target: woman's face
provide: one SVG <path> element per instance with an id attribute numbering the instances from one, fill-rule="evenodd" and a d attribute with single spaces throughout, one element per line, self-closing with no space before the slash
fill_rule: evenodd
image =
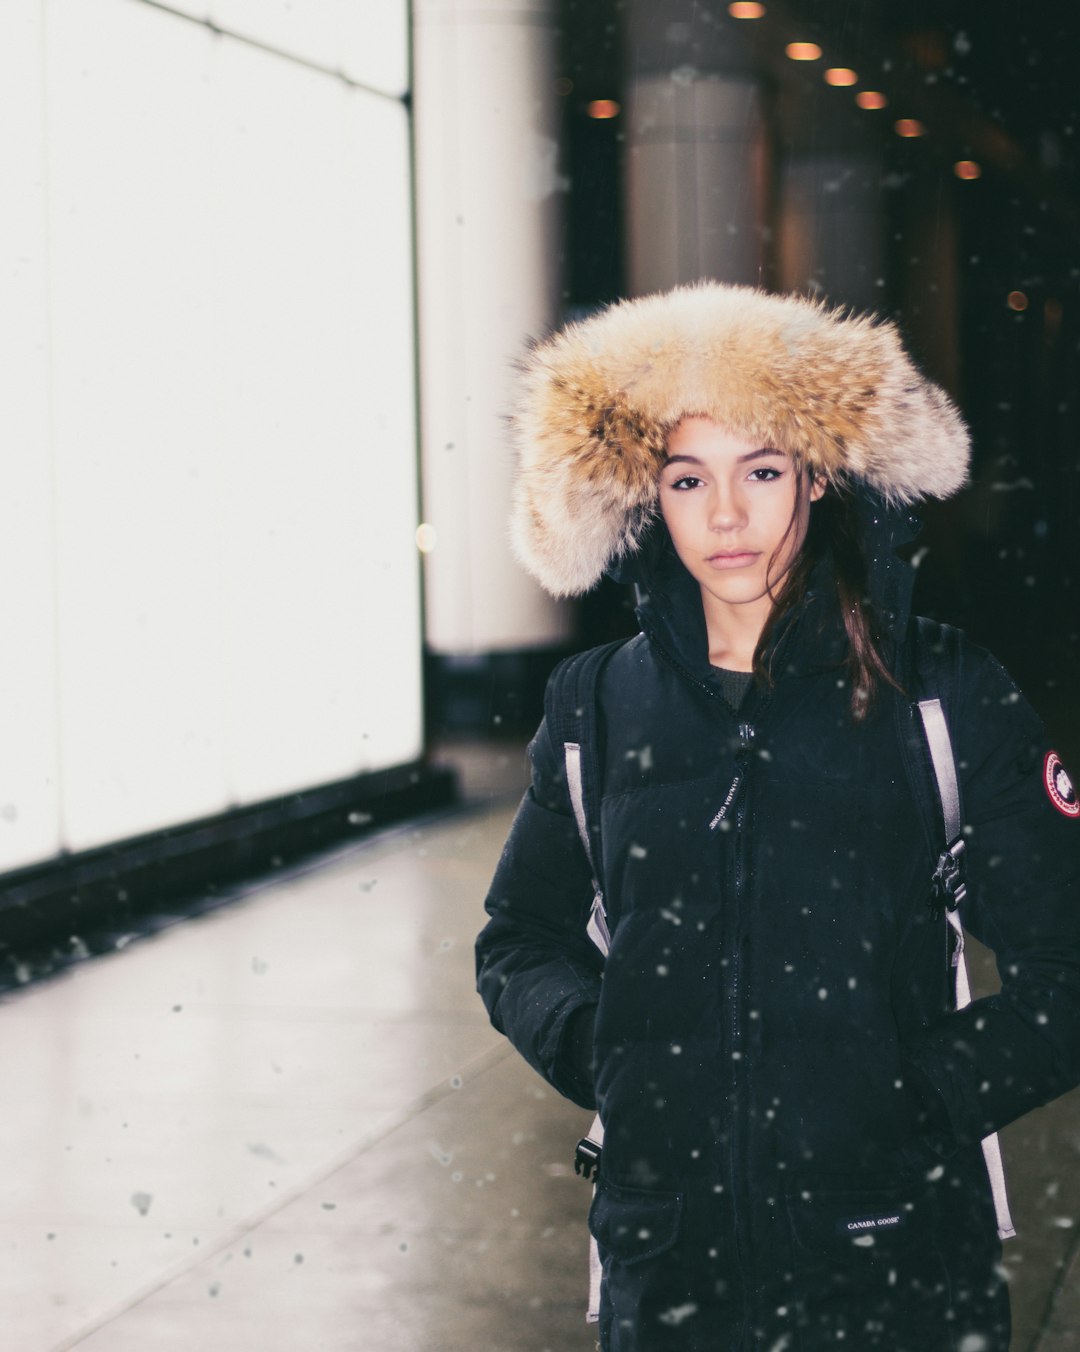
<path id="1" fill-rule="evenodd" d="M 745 606 L 759 601 L 766 612 L 775 592 L 798 555 L 806 535 L 810 502 L 821 497 L 825 484 L 814 479 L 800 506 L 797 497 L 798 472 L 789 454 L 743 439 L 705 417 L 686 417 L 675 428 L 668 439 L 668 459 L 661 472 L 659 494 L 661 511 L 680 560 L 701 586 L 706 607 L 712 602 L 725 606 Z"/>

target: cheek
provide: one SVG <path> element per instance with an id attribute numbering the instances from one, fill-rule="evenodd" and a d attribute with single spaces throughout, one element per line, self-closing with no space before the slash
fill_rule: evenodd
<path id="1" fill-rule="evenodd" d="M 696 533 L 694 527 L 691 494 L 670 493 L 661 495 L 659 501 L 660 511 L 677 554 L 685 560 L 690 544 Z"/>
<path id="2" fill-rule="evenodd" d="M 661 492 L 659 496 L 659 502 L 660 514 L 674 540 L 678 532 L 683 529 L 686 516 L 685 505 L 679 494 L 672 492 L 667 493 Z"/>
<path id="3" fill-rule="evenodd" d="M 798 556 L 801 551 L 806 538 L 809 524 L 809 513 L 807 505 L 793 522 L 789 544 L 789 558 L 793 560 Z"/>
<path id="4" fill-rule="evenodd" d="M 774 550 L 782 548 L 786 560 L 797 554 L 805 537 L 809 519 L 807 509 L 796 517 L 796 507 L 794 493 L 789 497 L 784 494 L 784 500 L 775 502 L 770 513 L 769 532 Z"/>

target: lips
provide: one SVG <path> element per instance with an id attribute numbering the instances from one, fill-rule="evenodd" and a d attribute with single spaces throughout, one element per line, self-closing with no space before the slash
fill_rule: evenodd
<path id="1" fill-rule="evenodd" d="M 710 566 L 719 569 L 737 568 L 748 566 L 755 562 L 759 556 L 759 551 L 720 551 L 708 557 L 706 561 Z"/>

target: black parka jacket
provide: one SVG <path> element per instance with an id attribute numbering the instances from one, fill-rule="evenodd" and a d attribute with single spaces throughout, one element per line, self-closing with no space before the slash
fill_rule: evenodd
<path id="1" fill-rule="evenodd" d="M 614 934 L 606 965 L 585 934 L 593 887 L 565 785 L 561 751 L 542 724 L 530 748 L 532 777 L 486 901 L 490 920 L 477 942 L 479 988 L 494 1023 L 551 1084 L 583 1106 L 598 1105 L 607 1135 L 590 1221 L 604 1264 L 600 1346 L 610 1352 L 888 1348 L 895 1352 L 1007 1352 L 1008 1312 L 980 1138 L 1080 1082 L 1080 827 L 1066 779 L 1046 785 L 1049 748 L 1037 717 L 996 660 L 964 639 L 944 700 L 958 767 L 969 859 L 964 925 L 997 953 L 1002 992 L 953 1011 L 945 925 L 926 905 L 938 840 L 932 781 L 914 749 L 910 696 L 883 685 L 867 719 L 852 720 L 839 610 L 825 559 L 806 599 L 775 637 L 772 688 L 754 685 L 737 712 L 724 701 L 710 665 L 699 593 L 659 530 L 637 560 L 642 632 L 607 661 L 599 693 L 602 782 L 599 865 Z M 896 674 L 910 683 L 913 657 L 906 567 L 895 558 L 897 520 L 869 503 L 865 523 L 873 592 Z"/>

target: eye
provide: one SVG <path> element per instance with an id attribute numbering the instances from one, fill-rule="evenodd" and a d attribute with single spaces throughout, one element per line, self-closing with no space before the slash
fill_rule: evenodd
<path id="1" fill-rule="evenodd" d="M 670 481 L 668 484 L 669 489 L 680 491 L 686 491 L 694 488 L 700 486 L 703 482 L 699 477 L 689 474 Z"/>
<path id="2" fill-rule="evenodd" d="M 748 477 L 751 481 L 758 482 L 771 482 L 783 476 L 783 471 L 774 467 L 762 466 L 751 471 Z"/>

